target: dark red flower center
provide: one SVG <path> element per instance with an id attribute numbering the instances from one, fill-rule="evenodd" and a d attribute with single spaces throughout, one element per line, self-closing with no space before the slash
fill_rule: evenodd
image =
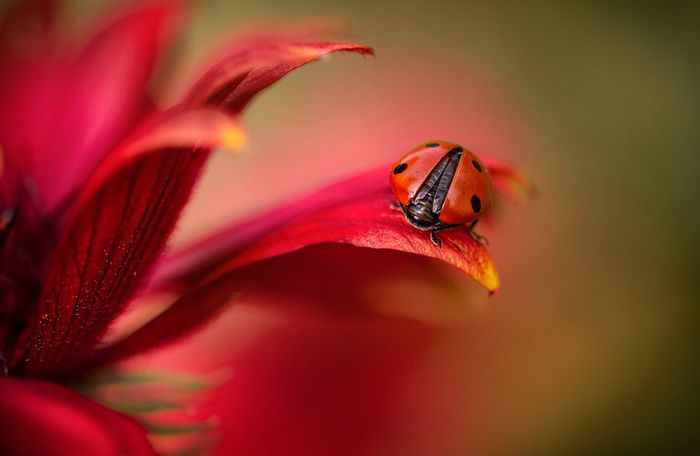
<path id="1" fill-rule="evenodd" d="M 24 205 L 14 204 L 0 208 L 0 317 L 0 374 L 8 374 L 8 361 L 23 350 L 21 338 L 37 308 L 41 287 L 46 271 L 48 258 L 56 243 L 56 224 L 50 219 L 40 215 L 27 192 L 22 192 Z"/>

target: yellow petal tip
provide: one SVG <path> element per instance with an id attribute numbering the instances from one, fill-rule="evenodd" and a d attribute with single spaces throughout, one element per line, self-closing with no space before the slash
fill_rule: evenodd
<path id="1" fill-rule="evenodd" d="M 231 152 L 240 152 L 247 144 L 247 136 L 244 130 L 240 127 L 236 125 L 227 125 L 222 130 L 220 147 L 225 150 Z"/>
<path id="2" fill-rule="evenodd" d="M 490 294 L 494 294 L 498 290 L 500 283 L 498 275 L 493 264 L 489 264 L 484 270 L 479 278 L 479 282 L 488 290 Z"/>

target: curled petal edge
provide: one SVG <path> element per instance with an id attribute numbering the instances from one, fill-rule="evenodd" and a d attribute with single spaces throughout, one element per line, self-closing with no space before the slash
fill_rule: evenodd
<path id="1" fill-rule="evenodd" d="M 240 113 L 254 96 L 279 80 L 288 73 L 306 64 L 319 60 L 332 53 L 339 52 L 351 52 L 363 55 L 374 55 L 374 51 L 371 47 L 347 43 L 317 42 L 272 42 L 255 43 L 249 47 L 243 48 L 231 54 L 217 63 L 196 82 L 185 98 L 185 104 L 190 107 L 207 106 L 221 107 L 234 114 Z"/>

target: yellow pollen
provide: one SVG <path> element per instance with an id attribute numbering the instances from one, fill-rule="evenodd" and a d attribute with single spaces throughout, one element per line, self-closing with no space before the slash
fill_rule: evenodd
<path id="1" fill-rule="evenodd" d="M 220 147 L 225 150 L 231 152 L 239 152 L 247 145 L 247 136 L 243 129 L 237 126 L 233 126 L 229 125 L 222 128 L 220 140 L 221 140 Z"/>

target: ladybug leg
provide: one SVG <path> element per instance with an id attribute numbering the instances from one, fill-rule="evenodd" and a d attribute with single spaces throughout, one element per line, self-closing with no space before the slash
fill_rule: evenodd
<path id="1" fill-rule="evenodd" d="M 483 245 L 488 245 L 489 243 L 488 239 L 485 237 L 475 232 L 474 229 L 479 219 L 475 219 L 468 227 L 469 233 L 474 240 Z"/>
<path id="2" fill-rule="evenodd" d="M 432 229 L 430 232 L 430 238 L 434 245 L 438 246 L 437 247 L 441 248 L 442 244 L 442 243 L 441 239 L 437 237 L 437 231 L 439 231 L 439 229 Z"/>
<path id="3" fill-rule="evenodd" d="M 391 201 L 389 205 L 390 209 L 403 212 L 403 209 L 400 204 L 394 201 Z"/>
<path id="4" fill-rule="evenodd" d="M 450 225 L 438 224 L 430 229 L 430 238 L 433 244 L 441 248 L 442 244 L 442 240 L 436 236 L 438 232 L 447 230 L 455 228 L 458 225 Z"/>

